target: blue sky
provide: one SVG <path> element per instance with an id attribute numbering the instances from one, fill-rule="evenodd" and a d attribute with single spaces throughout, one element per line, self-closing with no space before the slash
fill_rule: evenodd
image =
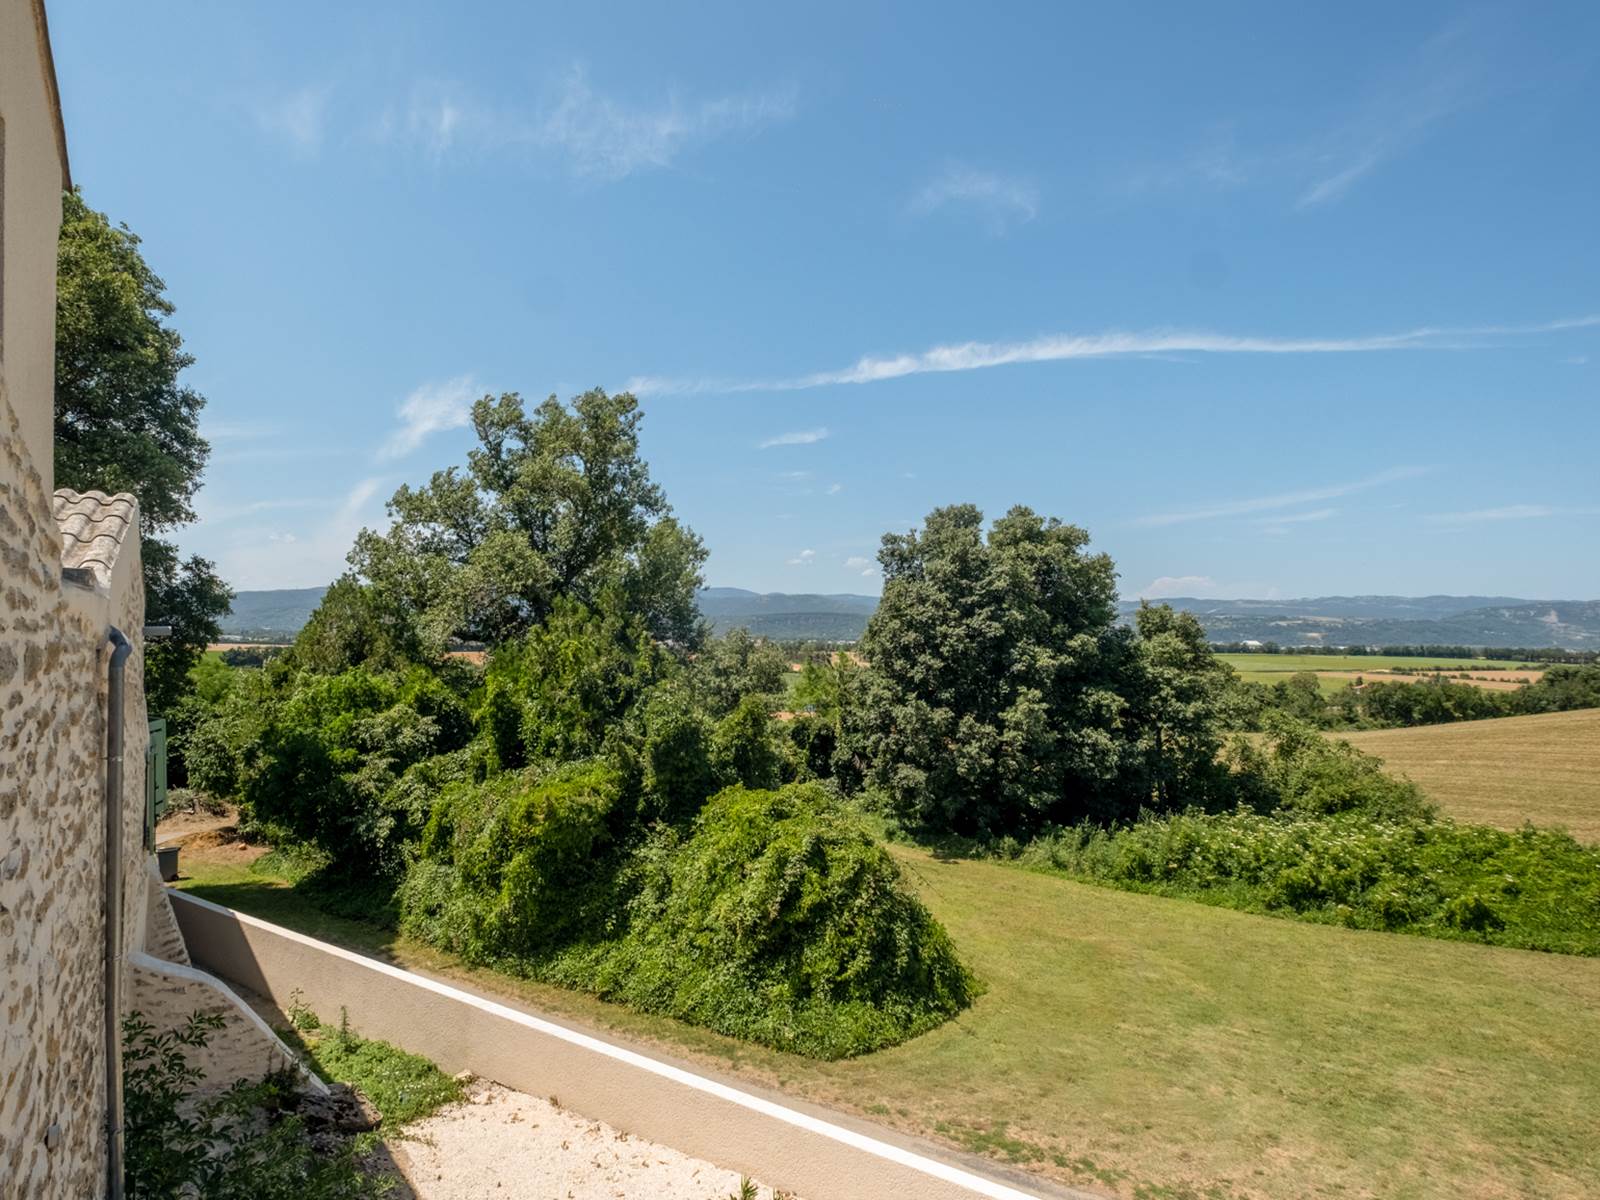
<path id="1" fill-rule="evenodd" d="M 645 405 L 644 452 L 678 512 L 709 544 L 708 582 L 783 591 L 874 591 L 877 539 L 945 503 L 973 501 L 993 517 L 1017 502 L 1086 526 L 1120 566 L 1123 594 L 1505 593 L 1552 599 L 1600 596 L 1600 137 L 1600 5 L 1563 5 L 793 6 L 258 4 L 128 6 L 62 0 L 50 12 L 74 174 L 89 202 L 139 231 L 177 306 L 215 455 L 184 548 L 205 554 L 240 588 L 306 586 L 331 579 L 361 524 L 378 525 L 392 489 L 465 457 L 465 404 L 487 390 L 542 396 L 632 385 Z"/>

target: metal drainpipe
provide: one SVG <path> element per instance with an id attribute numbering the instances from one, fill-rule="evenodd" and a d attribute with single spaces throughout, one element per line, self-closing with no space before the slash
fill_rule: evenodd
<path id="1" fill-rule="evenodd" d="M 122 900 L 123 884 L 122 839 L 124 812 L 123 782 L 124 728 L 124 668 L 133 648 L 121 631 L 111 626 L 108 637 L 113 648 L 108 669 L 108 682 L 104 808 L 105 825 L 104 918 L 104 1006 L 108 1200 L 124 1200 L 123 1117 L 120 992 L 122 949 Z"/>

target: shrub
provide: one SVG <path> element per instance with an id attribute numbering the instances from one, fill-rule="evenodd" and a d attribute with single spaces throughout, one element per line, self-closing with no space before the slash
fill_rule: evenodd
<path id="1" fill-rule="evenodd" d="M 621 721 L 650 685 L 662 678 L 668 669 L 664 654 L 648 637 L 641 622 L 607 609 L 595 609 L 563 600 L 544 623 L 529 631 L 521 641 L 497 648 L 485 674 L 486 696 L 479 723 L 489 729 L 501 766 L 510 768 L 543 760 L 571 760 L 599 754 L 610 728 Z"/>
<path id="2" fill-rule="evenodd" d="M 852 811 L 815 785 L 794 785 L 774 792 L 732 787 L 710 800 L 687 835 L 662 829 L 635 854 L 627 869 L 628 921 L 625 936 L 557 957 L 542 975 L 736 1036 L 814 1057 L 834 1058 L 863 1053 L 905 1040 L 945 1021 L 970 1003 L 977 989 L 945 932 L 906 886 L 895 863 Z"/>
<path id="3" fill-rule="evenodd" d="M 408 872 L 398 894 L 402 929 L 478 961 L 517 960 L 543 954 L 584 931 L 591 912 L 584 899 L 607 882 L 606 864 L 612 847 L 611 815 L 618 798 L 618 779 L 611 767 L 593 762 L 567 765 L 542 778 L 531 772 L 500 775 L 479 784 L 460 783 L 448 787 L 436 802 L 421 841 L 420 858 Z"/>
<path id="4" fill-rule="evenodd" d="M 180 1028 L 159 1032 L 136 1012 L 124 1018 L 125 1187 L 129 1200 L 153 1200 L 191 1196 L 215 1200 L 365 1200 L 390 1194 L 392 1180 L 364 1172 L 355 1161 L 353 1142 L 312 1139 L 302 1118 L 290 1111 L 296 1099 L 295 1079 L 276 1074 L 254 1084 L 241 1080 L 216 1096 L 195 1100 L 193 1095 L 204 1075 L 187 1061 L 186 1050 L 204 1048 L 212 1034 L 222 1026 L 222 1018 L 197 1012 Z"/>
<path id="5" fill-rule="evenodd" d="M 469 730 L 462 705 L 440 682 L 418 669 L 404 676 L 379 675 L 358 669 L 328 676 L 303 673 L 295 677 L 288 697 L 271 712 L 250 751 L 253 762 L 242 774 L 242 795 L 256 819 L 279 826 L 296 838 L 314 843 L 352 872 L 381 874 L 398 869 L 402 846 L 416 834 L 409 809 L 384 803 L 410 766 L 459 747 Z"/>
<path id="6" fill-rule="evenodd" d="M 712 757 L 718 775 L 724 783 L 760 789 L 775 787 L 780 782 L 783 760 L 772 736 L 772 721 L 767 698 L 760 695 L 750 695 L 739 701 L 732 711 L 717 724 L 712 741 Z"/>
<path id="7" fill-rule="evenodd" d="M 1120 831 L 1079 828 L 1036 841 L 1023 853 L 1022 862 L 1123 888 L 1179 895 L 1227 906 L 1372 929 L 1402 931 L 1437 937 L 1463 937 L 1537 950 L 1600 956 L 1600 849 L 1583 846 L 1564 833 L 1526 827 L 1517 833 L 1416 816 L 1380 820 L 1361 810 L 1325 815 L 1291 811 L 1269 816 L 1244 810 L 1218 815 L 1196 813 L 1149 818 Z"/>
<path id="8" fill-rule="evenodd" d="M 671 822 L 692 818 L 718 787 L 716 769 L 712 759 L 713 727 L 685 692 L 675 689 L 658 689 L 646 705 L 643 713 L 644 733 L 641 754 L 647 815 Z"/>
<path id="9" fill-rule="evenodd" d="M 686 833 L 661 825 L 633 848 L 623 848 L 610 829 L 616 776 L 606 767 L 591 764 L 566 767 L 543 779 L 505 775 L 481 785 L 453 785 L 441 798 L 399 892 L 402 930 L 467 957 L 795 1052 L 828 1059 L 862 1053 L 904 1040 L 946 1020 L 969 1003 L 976 989 L 943 930 L 904 884 L 897 867 L 854 813 L 817 786 L 794 786 L 774 792 L 729 788 L 707 804 Z"/>
<path id="10" fill-rule="evenodd" d="M 1229 750 L 1233 789 L 1238 799 L 1252 807 L 1325 814 L 1360 811 L 1377 818 L 1390 819 L 1424 816 L 1432 811 L 1419 789 L 1408 780 L 1382 771 L 1382 760 L 1359 750 L 1344 741 L 1327 738 L 1311 725 L 1275 712 L 1266 716 L 1266 751 L 1259 751 L 1245 739 L 1236 739 Z"/>

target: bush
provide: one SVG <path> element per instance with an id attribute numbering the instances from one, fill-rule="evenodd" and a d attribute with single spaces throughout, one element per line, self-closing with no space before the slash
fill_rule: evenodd
<path id="1" fill-rule="evenodd" d="M 543 780 L 503 777 L 475 787 L 458 784 L 442 797 L 399 894 L 403 930 L 469 957 L 811 1057 L 840 1058 L 893 1044 L 940 1024 L 969 1003 L 976 989 L 943 930 L 902 882 L 898 868 L 854 813 L 817 786 L 794 786 L 774 792 L 729 788 L 706 805 L 686 834 L 663 825 L 628 851 L 608 831 L 615 775 L 591 765 L 564 769 Z"/>
<path id="2" fill-rule="evenodd" d="M 187 1062 L 186 1050 L 204 1048 L 212 1034 L 222 1027 L 222 1018 L 196 1012 L 183 1027 L 159 1032 L 136 1012 L 124 1018 L 125 1187 L 130 1200 L 166 1200 L 193 1196 L 213 1200 L 365 1200 L 390 1194 L 393 1180 L 364 1172 L 356 1162 L 352 1141 L 312 1140 L 303 1119 L 291 1111 L 297 1097 L 294 1078 L 275 1074 L 253 1085 L 241 1080 L 216 1096 L 194 1100 L 204 1074 Z"/>
<path id="3" fill-rule="evenodd" d="M 583 932 L 592 915 L 586 897 L 605 891 L 612 838 L 611 818 L 620 791 L 615 771 L 601 763 L 567 765 L 542 778 L 531 772 L 501 775 L 480 783 L 448 786 L 435 804 L 420 845 L 420 854 L 397 893 L 402 930 L 464 955 L 471 961 L 521 960 L 544 954 Z"/>
<path id="4" fill-rule="evenodd" d="M 500 647 L 492 655 L 485 677 L 486 699 L 479 721 L 490 733 L 501 767 L 511 768 L 544 760 L 568 761 L 599 754 L 609 731 L 622 720 L 651 684 L 663 677 L 668 668 L 663 652 L 649 639 L 641 622 L 605 609 L 594 609 L 563 600 L 545 622 L 533 629 L 519 642 Z"/>
<path id="5" fill-rule="evenodd" d="M 277 825 L 296 838 L 313 843 L 351 871 L 379 875 L 399 869 L 402 846 L 417 835 L 411 808 L 385 804 L 410 766 L 459 747 L 470 731 L 462 704 L 441 683 L 419 668 L 404 676 L 380 675 L 357 669 L 330 676 L 303 673 L 293 678 L 293 690 L 270 714 L 250 750 L 251 765 L 241 772 L 242 797 L 256 819 Z"/>
<path id="6" fill-rule="evenodd" d="M 820 1058 L 844 1058 L 894 1044 L 941 1024 L 970 1003 L 977 989 L 945 932 L 903 882 L 898 866 L 851 811 L 818 786 L 794 785 L 774 792 L 729 788 L 707 804 L 687 836 L 663 829 L 635 854 L 627 869 L 628 924 L 625 936 L 556 958 L 542 973 L 548 978 L 780 1049 Z"/>
<path id="7" fill-rule="evenodd" d="M 760 695 L 750 695 L 739 701 L 732 711 L 717 724 L 712 741 L 712 758 L 717 774 L 724 783 L 760 789 L 778 786 L 781 779 L 783 760 L 772 734 L 772 721 L 767 698 Z"/>
<path id="8" fill-rule="evenodd" d="M 1600 849 L 1582 846 L 1565 833 L 1525 827 L 1516 833 L 1422 817 L 1376 819 L 1361 810 L 1325 815 L 1293 811 L 1268 816 L 1243 810 L 1221 815 L 1194 813 L 1145 820 L 1116 832 L 1082 827 L 1034 842 L 1021 856 L 1024 863 L 1123 888 L 1182 896 L 1228 906 L 1356 927 L 1479 940 L 1537 950 L 1600 956 Z"/>
<path id="9" fill-rule="evenodd" d="M 1266 715 L 1266 750 L 1257 750 L 1247 739 L 1235 739 L 1229 750 L 1233 790 L 1240 801 L 1259 809 L 1274 808 L 1300 812 L 1325 814 L 1360 811 L 1377 818 L 1392 819 L 1426 816 L 1432 811 L 1419 789 L 1408 780 L 1382 771 L 1382 760 L 1358 750 L 1345 741 L 1329 739 L 1311 725 L 1275 712 Z"/>
<path id="10" fill-rule="evenodd" d="M 683 691 L 658 689 L 646 705 L 643 713 L 644 733 L 641 754 L 647 815 L 671 823 L 693 818 L 708 797 L 718 790 L 717 772 L 712 760 L 713 732 L 711 724 Z"/>

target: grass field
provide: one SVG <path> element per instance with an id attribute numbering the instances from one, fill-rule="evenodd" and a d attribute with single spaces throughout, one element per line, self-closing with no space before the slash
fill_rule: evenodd
<path id="1" fill-rule="evenodd" d="M 1232 666 L 1244 681 L 1270 685 L 1282 681 L 1299 672 L 1313 672 L 1319 674 L 1319 685 L 1324 695 L 1330 695 L 1360 676 L 1400 668 L 1436 668 L 1447 674 L 1512 670 L 1531 665 L 1507 660 L 1476 660 L 1402 656 L 1328 654 L 1324 655 L 1226 653 L 1216 657 Z M 1394 678 L 1410 680 L 1416 676 L 1399 676 Z"/>
<path id="2" fill-rule="evenodd" d="M 1446 812 L 1460 819 L 1513 829 L 1525 822 L 1566 828 L 1582 841 L 1600 842 L 1600 710 L 1596 709 L 1411 728 L 1336 734 L 1363 750 L 1383 758 L 1388 768 L 1411 777 Z"/>
<path id="3" fill-rule="evenodd" d="M 1101 889 L 989 862 L 943 861 L 904 847 L 893 851 L 988 989 L 968 1014 L 905 1045 L 855 1060 L 825 1063 L 784 1055 L 565 991 L 461 967 L 450 958 L 371 925 L 325 916 L 281 880 L 254 873 L 239 850 L 218 847 L 184 856 L 185 885 L 210 899 L 663 1049 L 672 1055 L 1085 1188 L 1136 1200 L 1251 1200 L 1292 1196 L 1414 1200 L 1527 1196 L 1566 1200 L 1600 1195 L 1600 1141 L 1594 1135 L 1600 1080 L 1593 1058 L 1595 1012 L 1600 1011 L 1600 961 L 1281 921 L 1180 901 Z"/>

